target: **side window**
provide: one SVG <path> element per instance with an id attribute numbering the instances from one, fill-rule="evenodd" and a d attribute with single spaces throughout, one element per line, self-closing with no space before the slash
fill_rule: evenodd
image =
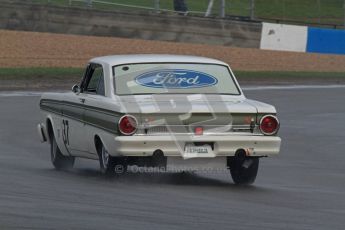
<path id="1" fill-rule="evenodd" d="M 84 91 L 86 93 L 102 95 L 104 96 L 105 95 L 104 84 L 104 77 L 103 70 L 101 66 L 96 66 L 92 68 L 90 72 L 91 77 L 89 79 Z"/>

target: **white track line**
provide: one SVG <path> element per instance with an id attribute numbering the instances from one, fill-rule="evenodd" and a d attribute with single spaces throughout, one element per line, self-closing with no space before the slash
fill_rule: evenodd
<path id="1" fill-rule="evenodd" d="M 247 91 L 253 91 L 272 90 L 291 90 L 310 89 L 328 89 L 345 88 L 345 85 L 288 85 L 284 86 L 251 86 L 243 87 L 242 90 Z"/>
<path id="2" fill-rule="evenodd" d="M 289 85 L 285 86 L 251 86 L 243 87 L 242 90 L 245 91 L 255 91 L 274 90 L 298 90 L 307 89 L 305 90 L 312 89 L 330 89 L 345 88 L 345 85 Z M 41 95 L 46 92 L 34 91 L 0 91 L 0 97 L 36 97 L 41 96 Z"/>
<path id="3" fill-rule="evenodd" d="M 43 92 L 27 91 L 3 91 L 5 92 L 0 92 L 0 97 L 27 97 L 34 96 L 38 97 L 36 96 L 41 96 Z"/>
<path id="4" fill-rule="evenodd" d="M 0 97 L 38 97 L 42 95 L 43 93 L 47 93 L 48 92 L 40 91 L 0 91 Z M 61 93 L 66 92 L 68 91 L 48 91 L 50 92 Z"/>

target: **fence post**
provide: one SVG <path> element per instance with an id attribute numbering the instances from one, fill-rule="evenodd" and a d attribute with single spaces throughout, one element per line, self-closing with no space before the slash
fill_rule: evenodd
<path id="1" fill-rule="evenodd" d="M 154 0 L 154 8 L 156 13 L 159 13 L 160 9 L 160 0 Z"/>
<path id="2" fill-rule="evenodd" d="M 212 10 L 214 2 L 214 0 L 209 0 L 208 7 L 205 13 L 205 17 L 207 17 L 211 15 Z"/>
<path id="3" fill-rule="evenodd" d="M 255 0 L 250 0 L 250 19 L 253 20 L 255 19 Z"/>
<path id="4" fill-rule="evenodd" d="M 92 7 L 92 0 L 86 0 L 86 4 L 88 7 Z"/>
<path id="5" fill-rule="evenodd" d="M 225 14 L 226 16 L 225 11 L 225 3 L 226 5 L 225 0 L 221 0 L 220 5 L 220 16 L 221 18 L 225 18 Z"/>
<path id="6" fill-rule="evenodd" d="M 321 4 L 320 0 L 317 0 L 318 10 L 318 14 L 319 18 L 318 22 L 319 20 L 319 24 L 321 24 Z"/>
<path id="7" fill-rule="evenodd" d="M 344 29 L 345 27 L 345 0 L 344 1 Z"/>

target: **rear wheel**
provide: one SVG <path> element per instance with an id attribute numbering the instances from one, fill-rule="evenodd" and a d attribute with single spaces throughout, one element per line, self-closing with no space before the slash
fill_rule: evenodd
<path id="1" fill-rule="evenodd" d="M 75 162 L 75 158 L 71 156 L 64 156 L 57 145 L 56 141 L 54 136 L 52 136 L 51 141 L 51 161 L 54 166 L 57 170 L 67 170 L 73 168 L 74 162 Z"/>
<path id="2" fill-rule="evenodd" d="M 105 175 L 111 176 L 117 174 L 122 174 L 126 172 L 127 170 L 127 165 L 124 157 L 114 157 L 110 155 L 106 149 L 103 144 L 102 144 L 99 150 L 99 154 L 100 168 L 101 173 Z"/>
<path id="3" fill-rule="evenodd" d="M 256 178 L 259 166 L 259 158 L 249 157 L 242 158 L 238 157 L 234 156 L 236 157 L 229 157 L 228 160 L 228 165 L 230 168 L 230 172 L 233 180 L 235 184 L 246 185 L 253 184 Z"/>

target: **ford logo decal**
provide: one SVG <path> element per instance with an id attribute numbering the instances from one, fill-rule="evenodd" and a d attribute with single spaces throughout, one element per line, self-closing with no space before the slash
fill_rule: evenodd
<path id="1" fill-rule="evenodd" d="M 163 69 L 165 70 L 160 70 L 144 73 L 140 75 L 135 78 L 136 83 L 146 87 L 159 88 L 187 89 L 188 88 L 198 88 L 211 86 L 217 84 L 218 80 L 214 77 L 208 74 L 201 72 L 189 70 L 181 69 Z"/>

